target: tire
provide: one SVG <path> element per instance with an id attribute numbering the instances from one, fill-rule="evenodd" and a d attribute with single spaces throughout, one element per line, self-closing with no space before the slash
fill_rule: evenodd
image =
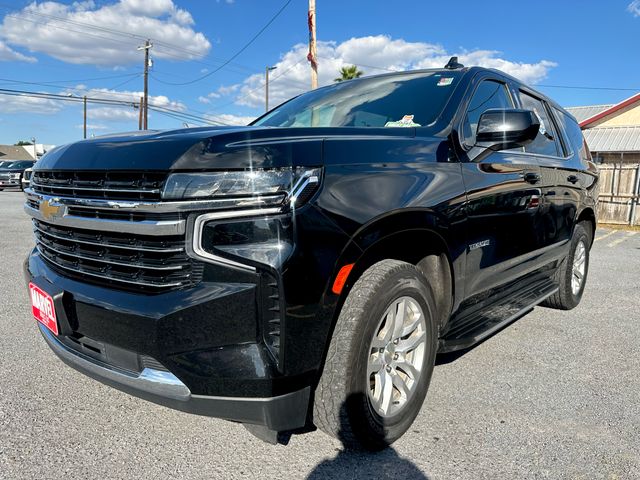
<path id="1" fill-rule="evenodd" d="M 547 307 L 560 310 L 570 310 L 576 307 L 580 302 L 583 294 L 587 279 L 589 264 L 589 256 L 592 239 L 592 227 L 590 222 L 580 222 L 575 226 L 569 253 L 559 266 L 554 278 L 558 284 L 559 288 L 558 292 L 546 299 L 541 305 Z M 582 245 L 584 258 L 584 267 L 579 287 L 576 291 L 573 286 L 574 270 L 574 266 L 576 259 L 581 257 L 582 250 L 579 245 Z"/>
<path id="2" fill-rule="evenodd" d="M 437 315 L 432 290 L 425 282 L 425 278 L 413 265 L 395 260 L 383 260 L 366 270 L 350 291 L 341 310 L 328 351 L 324 369 L 315 393 L 313 412 L 315 425 L 326 433 L 339 439 L 349 449 L 381 450 L 402 436 L 411 425 L 421 408 L 428 389 L 434 366 L 437 347 Z M 393 401 L 384 402 L 386 389 L 375 390 L 384 380 L 388 386 L 400 381 L 405 387 L 405 396 L 400 395 L 400 388 L 390 387 L 391 398 L 398 397 Z M 395 337 L 389 326 L 395 323 L 390 318 L 404 319 L 397 324 L 406 336 Z M 368 374 L 372 362 L 383 366 L 375 373 Z M 414 362 L 413 377 L 406 373 L 409 362 Z M 425 337 L 413 351 L 408 347 L 422 337 L 423 332 Z M 391 317 L 386 313 L 402 311 L 406 314 Z M 387 340 L 389 332 L 396 340 Z M 379 404 L 373 397 L 378 391 Z M 386 408 L 386 415 L 376 410 Z M 419 326 L 410 331 L 414 323 Z"/>

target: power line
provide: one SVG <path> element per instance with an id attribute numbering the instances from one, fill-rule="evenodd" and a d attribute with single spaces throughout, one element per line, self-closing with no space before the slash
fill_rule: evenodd
<path id="1" fill-rule="evenodd" d="M 608 87 L 602 87 L 580 86 L 558 85 L 553 85 L 535 84 L 531 86 L 545 88 L 577 89 L 586 90 L 594 90 L 617 91 L 632 91 L 636 92 L 640 91 L 640 88 L 630 88 Z"/>
<path id="2" fill-rule="evenodd" d="M 265 85 L 264 81 L 256 87 L 245 92 L 242 96 L 234 98 L 232 101 L 217 105 L 213 105 L 213 111 L 218 111 L 222 108 L 236 103 L 240 100 L 244 99 L 248 97 L 253 93 L 263 89 Z M 280 78 L 290 71 L 302 62 L 307 61 L 306 57 L 304 57 L 279 74 L 270 79 L 270 84 L 273 84 L 276 80 Z M 307 87 L 305 84 L 304 91 Z"/>
<path id="3" fill-rule="evenodd" d="M 84 99 L 80 97 L 71 96 L 46 92 L 39 92 L 22 90 L 4 89 L 0 89 L 0 95 L 22 97 L 36 98 L 75 103 L 83 103 Z M 207 118 L 191 114 L 186 111 L 180 111 L 164 106 L 150 103 L 149 108 L 159 109 L 163 111 L 201 122 L 206 123 L 217 123 L 224 124 L 224 122 L 214 121 Z M 87 97 L 87 103 L 124 107 L 139 107 L 139 102 L 135 101 L 127 101 L 96 97 Z"/>
<path id="4" fill-rule="evenodd" d="M 29 84 L 49 86 L 54 84 L 63 83 L 71 83 L 86 82 L 91 81 L 113 79 L 118 78 L 131 77 L 139 75 L 139 73 L 129 73 L 131 74 L 110 75 L 112 76 L 95 77 L 79 79 L 59 80 L 52 80 L 45 84 L 43 83 L 31 82 L 13 79 L 4 78 L 0 78 L 0 81 L 5 82 L 2 84 Z"/>
<path id="5" fill-rule="evenodd" d="M 287 0 L 283 5 L 267 23 L 241 48 L 233 55 L 221 65 L 211 72 L 190 81 L 180 83 L 162 82 L 169 85 L 182 86 L 192 84 L 207 78 L 216 73 L 230 63 L 247 49 L 277 18 L 291 2 L 293 0 Z"/>

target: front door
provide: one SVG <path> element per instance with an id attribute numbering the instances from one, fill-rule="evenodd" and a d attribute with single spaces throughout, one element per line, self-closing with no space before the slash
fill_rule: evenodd
<path id="1" fill-rule="evenodd" d="M 545 241 L 541 225 L 544 221 L 542 210 L 541 169 L 534 158 L 524 153 L 522 148 L 510 150 L 485 153 L 481 159 L 463 158 L 462 169 L 468 199 L 467 203 L 468 247 L 466 271 L 465 297 L 487 294 L 493 289 L 509 283 L 540 266 L 537 256 Z M 461 131 L 464 145 L 470 147 L 475 144 L 475 132 L 481 114 L 490 108 L 514 108 L 514 102 L 505 84 L 495 80 L 483 80 L 477 86 L 468 104 Z"/>

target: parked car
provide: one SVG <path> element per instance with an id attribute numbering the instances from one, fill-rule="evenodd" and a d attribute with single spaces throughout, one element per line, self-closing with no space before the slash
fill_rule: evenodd
<path id="1" fill-rule="evenodd" d="M 17 161 L 11 161 L 0 166 L 0 192 L 6 188 L 22 188 L 22 180 L 23 172 L 28 168 L 33 167 L 36 161 L 22 160 Z"/>
<path id="2" fill-rule="evenodd" d="M 24 170 L 21 180 L 21 188 L 24 192 L 24 189 L 28 187 L 30 183 L 30 179 L 32 174 L 32 168 L 28 168 Z"/>
<path id="3" fill-rule="evenodd" d="M 576 120 L 553 100 L 500 71 L 450 63 L 446 68 L 367 77 L 313 90 L 282 104 L 247 127 L 218 127 L 116 135 L 82 141 L 48 152 L 34 168 L 25 208 L 33 220 L 36 245 L 24 264 L 34 311 L 42 337 L 64 362 L 99 381 L 148 400 L 180 410 L 242 422 L 257 436 L 272 443 L 281 440 L 283 433 L 315 426 L 351 445 L 380 450 L 400 437 L 410 426 L 423 405 L 438 353 L 468 349 L 539 305 L 560 309 L 575 308 L 583 295 L 595 229 L 598 173 Z"/>

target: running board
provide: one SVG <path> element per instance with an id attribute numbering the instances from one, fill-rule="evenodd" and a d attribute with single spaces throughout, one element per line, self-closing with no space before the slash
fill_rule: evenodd
<path id="1" fill-rule="evenodd" d="M 524 289 L 502 298 L 495 303 L 479 311 L 470 313 L 453 319 L 452 327 L 440 340 L 438 353 L 446 353 L 471 347 L 493 334 L 505 326 L 531 312 L 534 307 L 558 291 L 558 286 L 550 280 L 541 280 Z"/>

